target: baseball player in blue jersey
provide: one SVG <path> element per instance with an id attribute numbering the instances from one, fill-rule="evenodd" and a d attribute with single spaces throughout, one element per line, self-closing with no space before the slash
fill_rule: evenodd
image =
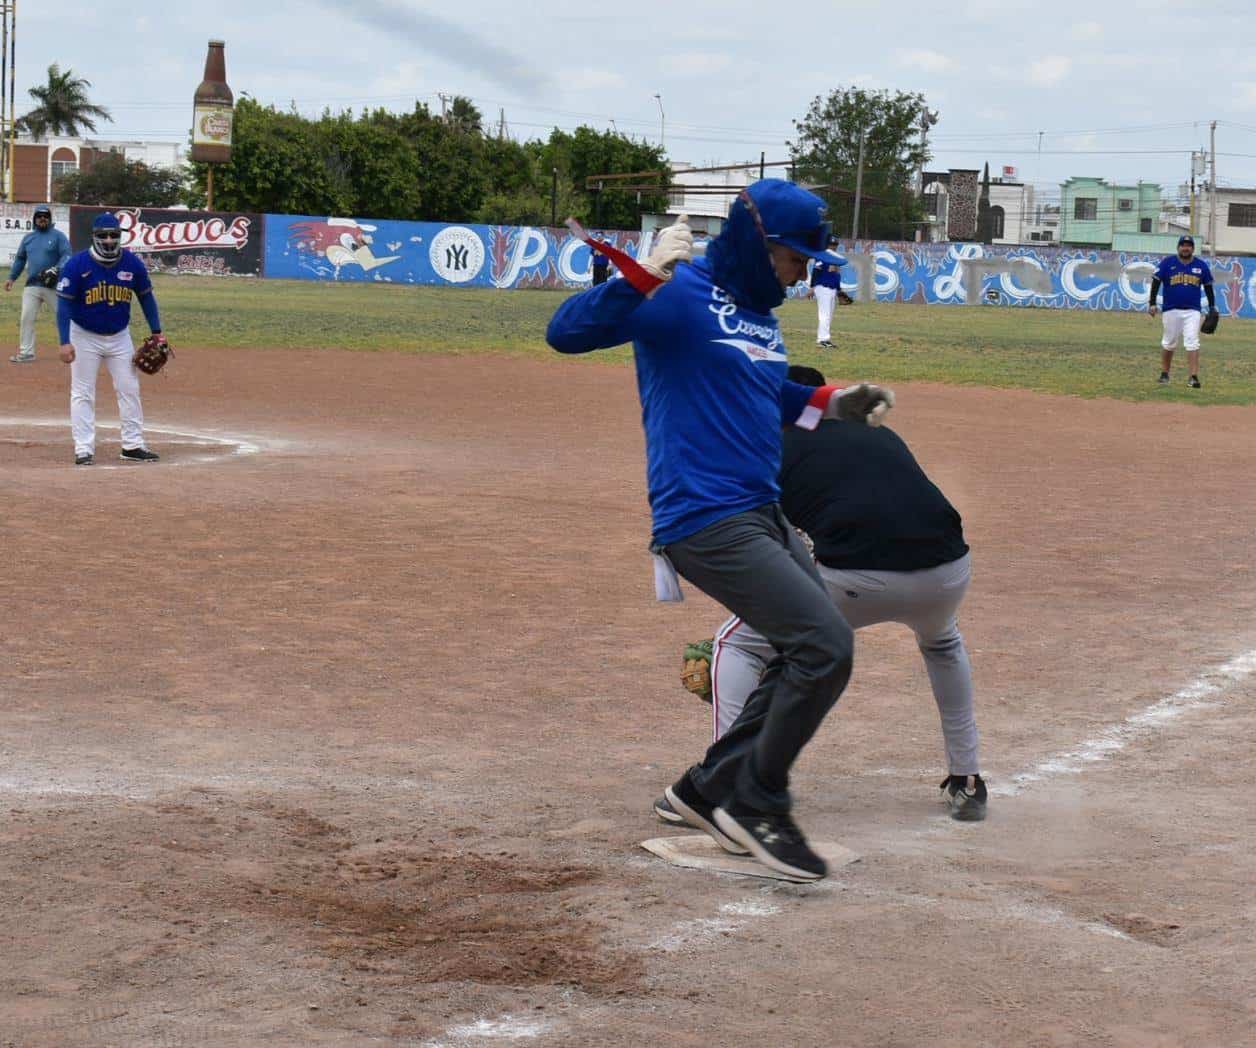
<path id="1" fill-rule="evenodd" d="M 1194 257 L 1194 237 L 1185 235 L 1179 238 L 1177 254 L 1164 257 L 1152 278 L 1149 299 L 1149 312 L 1153 317 L 1161 310 L 1157 303 L 1158 293 L 1163 285 L 1163 307 L 1162 370 L 1158 380 L 1162 385 L 1169 382 L 1173 356 L 1180 339 L 1187 352 L 1189 371 L 1188 387 L 1200 389 L 1199 368 L 1200 329 L 1202 321 L 1200 290 L 1206 295 L 1210 310 L 1215 310 L 1215 295 L 1212 275 L 1208 263 Z"/>
<path id="2" fill-rule="evenodd" d="M 72 256 L 64 267 L 57 287 L 61 361 L 71 365 L 71 419 L 76 465 L 89 466 L 95 463 L 95 396 L 98 371 L 103 360 L 110 373 L 117 397 L 121 426 L 121 459 L 136 462 L 156 462 L 159 456 L 145 448 L 138 373 L 133 363 L 134 347 L 129 329 L 131 301 L 137 297 L 152 333 L 160 336 L 161 324 L 149 274 L 143 262 L 133 252 L 121 248 L 121 231 L 118 219 L 111 213 L 102 213 L 93 222 L 91 247 Z"/>
<path id="3" fill-rule="evenodd" d="M 23 237 L 15 255 L 5 287 L 7 293 L 25 269 L 28 275 L 22 298 L 19 351 L 9 359 L 14 363 L 26 363 L 35 361 L 36 335 L 36 320 L 41 307 L 46 304 L 55 311 L 57 299 L 54 289 L 61 269 L 71 254 L 70 242 L 64 233 L 54 228 L 51 208 L 44 203 L 35 208 L 33 215 L 34 230 Z"/>
<path id="4" fill-rule="evenodd" d="M 783 180 L 766 178 L 740 193 L 719 236 L 692 263 L 693 239 L 685 218 L 660 233 L 644 264 L 615 259 L 623 277 L 568 298 L 550 321 L 546 339 L 559 352 L 580 353 L 632 341 L 645 430 L 656 583 L 661 598 L 679 599 L 678 574 L 753 626 L 779 652 L 731 728 L 665 792 L 669 802 L 685 822 L 707 833 L 727 852 L 750 855 L 789 879 L 814 880 L 827 870 L 791 817 L 789 770 L 850 679 L 853 632 L 828 597 L 812 559 L 780 509 L 777 481 L 783 424 L 813 428 L 825 417 L 878 424 L 894 402 L 891 392 L 871 385 L 814 387 L 786 381 L 787 354 L 773 309 L 784 300 L 786 289 L 804 277 L 808 258 L 831 260 L 824 203 L 813 194 Z"/>
<path id="5" fill-rule="evenodd" d="M 839 241 L 833 236 L 829 244 L 832 260 L 817 260 L 813 262 L 809 282 L 818 310 L 817 348 L 834 348 L 831 338 L 831 323 L 840 288 L 840 269 L 847 261 L 835 251 Z"/>

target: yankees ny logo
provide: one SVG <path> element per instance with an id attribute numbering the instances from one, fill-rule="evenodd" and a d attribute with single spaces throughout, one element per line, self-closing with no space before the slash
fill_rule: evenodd
<path id="1" fill-rule="evenodd" d="M 454 271 L 462 271 L 466 269 L 469 263 L 467 246 L 462 244 L 451 244 L 446 248 L 445 259 L 446 267 Z"/>

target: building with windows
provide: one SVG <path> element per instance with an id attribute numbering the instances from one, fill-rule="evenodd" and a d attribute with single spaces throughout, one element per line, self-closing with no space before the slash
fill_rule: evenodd
<path id="1" fill-rule="evenodd" d="M 952 169 L 945 172 L 923 172 L 921 204 L 926 215 L 919 240 L 930 242 L 975 240 L 979 236 L 978 205 L 981 192 L 980 173 L 974 169 Z M 1050 239 L 1042 235 L 1033 187 L 1017 180 L 1009 167 L 1009 174 L 989 181 L 991 244 L 1012 245 Z M 1040 236 L 1030 236 L 1036 229 Z"/>
<path id="2" fill-rule="evenodd" d="M 1158 232 L 1162 206 L 1162 191 L 1159 184 L 1139 182 L 1135 185 L 1114 185 L 1101 178 L 1077 177 L 1069 179 L 1061 185 L 1061 205 L 1059 231 L 1059 242 L 1063 245 L 1111 248 L 1118 234 L 1153 234 Z"/>
<path id="3" fill-rule="evenodd" d="M 1215 228 L 1216 244 L 1211 253 L 1221 255 L 1256 255 L 1256 188 L 1218 187 L 1216 191 L 1216 221 Z M 1196 238 L 1202 244 L 1212 227 L 1212 202 L 1210 194 L 1206 192 L 1197 199 L 1195 218 Z"/>
<path id="4" fill-rule="evenodd" d="M 39 202 L 53 200 L 55 181 L 66 174 L 90 168 L 98 156 L 111 153 L 123 155 L 127 161 L 137 160 L 156 168 L 178 168 L 184 163 L 183 144 L 175 142 L 152 142 L 51 136 L 40 140 L 19 137 L 14 148 L 12 170 L 14 202 Z"/>

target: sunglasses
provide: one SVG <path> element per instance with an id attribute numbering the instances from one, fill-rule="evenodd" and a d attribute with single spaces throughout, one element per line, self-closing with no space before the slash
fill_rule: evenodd
<path id="1" fill-rule="evenodd" d="M 826 222 L 805 231 L 789 232 L 767 235 L 768 240 L 788 240 L 801 245 L 812 251 L 822 252 L 829 249 L 829 242 L 832 234 L 831 223 Z"/>

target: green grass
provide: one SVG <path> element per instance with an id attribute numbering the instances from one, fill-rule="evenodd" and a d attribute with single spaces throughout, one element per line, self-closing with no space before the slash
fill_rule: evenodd
<path id="1" fill-rule="evenodd" d="M 1219 334 L 1203 340 L 1202 391 L 1187 390 L 1184 352 L 1176 356 L 1173 385 L 1158 387 L 1160 324 L 1146 315 L 1004 307 L 925 306 L 881 303 L 838 308 L 834 324 L 835 352 L 814 348 L 815 303 L 791 300 L 778 310 L 792 361 L 819 366 L 835 378 L 865 378 L 888 382 L 920 380 L 1138 400 L 1180 400 L 1211 404 L 1256 403 L 1256 322 L 1224 319 Z M 498 353 L 549 356 L 544 340 L 545 324 L 567 292 L 412 287 L 392 285 L 158 277 L 157 290 L 165 326 L 175 345 L 260 349 L 267 346 L 446 353 Z M 20 299 L 17 289 L 0 298 L 0 321 L 15 339 Z M 621 349 L 593 355 L 599 361 L 627 363 L 630 351 Z M 46 314 L 40 329 L 40 345 L 51 347 L 56 337 Z"/>

